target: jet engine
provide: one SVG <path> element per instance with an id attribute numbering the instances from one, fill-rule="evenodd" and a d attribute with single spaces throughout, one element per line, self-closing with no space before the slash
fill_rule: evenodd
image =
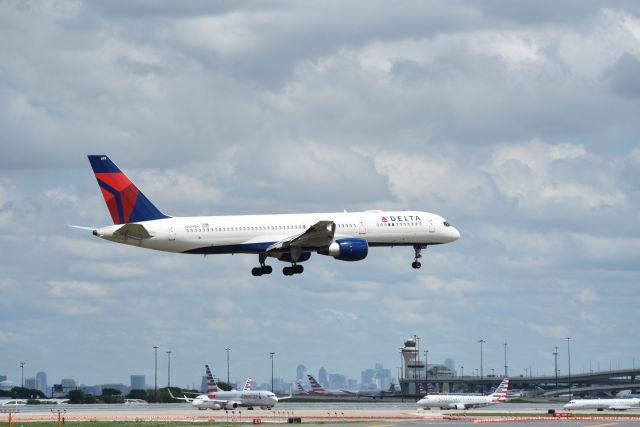
<path id="1" fill-rule="evenodd" d="M 239 407 L 240 405 L 240 403 L 239 402 L 229 401 L 224 404 L 224 408 L 227 410 L 231 409 L 235 409 Z"/>
<path id="2" fill-rule="evenodd" d="M 358 238 L 346 238 L 342 239 L 338 239 L 326 247 L 318 250 L 319 254 L 332 256 L 336 259 L 346 261 L 358 261 L 364 259 L 368 254 L 368 244 L 367 240 Z"/>

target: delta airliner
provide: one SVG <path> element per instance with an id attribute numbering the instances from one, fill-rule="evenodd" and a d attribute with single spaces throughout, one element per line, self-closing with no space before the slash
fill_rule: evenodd
<path id="1" fill-rule="evenodd" d="M 291 265 L 283 268 L 283 274 L 289 276 L 303 272 L 303 267 L 300 263 L 308 260 L 313 253 L 330 256 L 343 261 L 358 261 L 366 258 L 370 247 L 412 246 L 415 254 L 412 266 L 415 270 L 420 268 L 421 251 L 429 246 L 454 242 L 460 237 L 460 232 L 439 215 L 422 211 L 375 211 L 330 213 L 215 216 L 185 217 L 171 217 L 158 210 L 115 164 L 105 155 L 88 155 L 89 160 L 114 224 L 96 229 L 89 228 L 95 236 L 118 243 L 169 252 L 207 255 L 212 254 L 254 254 L 258 256 L 259 266 L 252 269 L 252 275 L 259 276 L 272 273 L 272 267 L 266 264 L 267 257 L 272 257 Z"/>

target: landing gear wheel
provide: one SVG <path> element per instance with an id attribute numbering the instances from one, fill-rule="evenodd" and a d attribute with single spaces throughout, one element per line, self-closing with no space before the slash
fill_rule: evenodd
<path id="1" fill-rule="evenodd" d="M 284 267 L 282 271 L 285 276 L 290 276 L 294 274 L 293 269 L 292 267 Z"/>
<path id="2" fill-rule="evenodd" d="M 422 249 L 426 249 L 428 247 L 425 245 L 413 245 L 414 251 L 415 251 L 415 255 L 414 262 L 411 263 L 412 268 L 417 269 L 421 268 L 421 264 L 418 260 L 422 257 L 421 253 Z"/>
<path id="3" fill-rule="evenodd" d="M 294 267 L 293 265 L 293 270 L 294 274 L 300 274 L 304 271 L 304 267 L 301 265 L 295 265 Z"/>
<path id="4" fill-rule="evenodd" d="M 251 272 L 253 276 L 261 276 L 263 273 L 263 269 L 259 267 L 256 267 L 252 269 Z"/>
<path id="5" fill-rule="evenodd" d="M 267 265 L 263 265 L 261 268 L 263 274 L 271 274 L 273 269 L 272 268 L 272 267 Z"/>

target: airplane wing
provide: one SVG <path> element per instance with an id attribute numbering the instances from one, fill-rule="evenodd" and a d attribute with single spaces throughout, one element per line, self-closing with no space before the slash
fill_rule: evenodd
<path id="1" fill-rule="evenodd" d="M 636 407 L 635 407 L 627 405 L 612 405 L 608 407 L 608 409 L 613 410 L 621 411 L 633 409 L 638 408 Z"/>
<path id="2" fill-rule="evenodd" d="M 267 248 L 266 253 L 287 251 L 293 249 L 315 249 L 327 246 L 333 242 L 336 226 L 333 221 L 319 221 L 300 234 L 288 237 L 280 241 L 273 244 Z"/>
<path id="3" fill-rule="evenodd" d="M 126 238 L 131 238 L 139 240 L 151 238 L 151 236 L 147 230 L 142 224 L 132 223 L 127 223 L 115 231 L 114 234 Z"/>
<path id="4" fill-rule="evenodd" d="M 186 402 L 191 402 L 195 399 L 186 397 L 186 395 L 183 397 L 176 397 L 172 395 L 171 390 L 172 389 L 168 388 L 168 391 L 171 398 L 177 400 L 183 400 Z"/>
<path id="5" fill-rule="evenodd" d="M 280 397 L 281 396 L 276 396 L 278 400 L 278 401 L 292 398 L 293 397 L 291 391 L 290 394 L 288 396 L 284 396 Z"/>

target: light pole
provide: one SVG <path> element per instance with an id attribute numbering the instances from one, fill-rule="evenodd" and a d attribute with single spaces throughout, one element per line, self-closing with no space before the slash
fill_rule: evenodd
<path id="1" fill-rule="evenodd" d="M 154 362 L 155 360 L 154 367 L 154 399 L 157 403 L 157 351 L 159 347 L 157 346 L 153 346 L 154 350 Z"/>
<path id="2" fill-rule="evenodd" d="M 554 347 L 555 351 L 552 354 L 554 355 L 555 367 L 554 371 L 555 373 L 555 384 L 556 392 L 557 394 L 558 388 L 558 368 L 557 361 L 558 351 L 558 347 L 556 346 Z"/>
<path id="3" fill-rule="evenodd" d="M 480 356 L 481 360 L 480 367 L 480 379 L 482 392 L 484 395 L 484 391 L 483 372 L 483 345 L 486 341 L 484 339 L 480 339 L 478 342 L 480 345 Z"/>
<path id="4" fill-rule="evenodd" d="M 568 360 L 568 373 L 569 391 L 569 395 L 571 395 L 572 384 L 571 381 L 571 366 L 570 361 L 571 363 L 570 350 L 570 343 L 571 337 L 566 337 L 567 342 Z"/>
<path id="5" fill-rule="evenodd" d="M 168 356 L 168 384 L 167 386 L 169 389 L 170 385 L 170 373 L 171 355 L 172 351 L 166 351 L 166 352 Z"/>
<path id="6" fill-rule="evenodd" d="M 428 379 L 428 350 L 424 350 L 425 358 L 425 379 L 426 391 L 428 394 L 428 386 L 429 388 Z"/>
<path id="7" fill-rule="evenodd" d="M 417 362 L 419 354 L 419 343 L 420 337 L 414 334 L 414 341 L 416 346 L 414 349 L 414 362 L 413 371 L 415 384 L 414 385 L 414 389 L 416 394 L 419 394 L 418 377 L 416 374 L 417 366 Z"/>
<path id="8" fill-rule="evenodd" d="M 504 377 L 506 378 L 508 377 L 508 373 L 507 356 L 507 343 L 505 340 L 504 345 Z"/>
<path id="9" fill-rule="evenodd" d="M 23 376 L 25 362 L 20 362 L 21 372 L 21 388 L 24 388 L 24 374 Z"/>
<path id="10" fill-rule="evenodd" d="M 227 360 L 227 383 L 229 386 L 230 382 L 230 373 L 229 375 L 230 369 L 230 356 L 229 358 L 230 353 L 229 353 L 231 349 L 229 348 L 225 348 L 226 352 Z"/>
<path id="11" fill-rule="evenodd" d="M 270 352 L 271 362 L 271 391 L 273 394 L 274 386 L 274 378 L 273 380 L 274 374 L 274 363 L 273 359 L 274 359 L 275 352 Z"/>

